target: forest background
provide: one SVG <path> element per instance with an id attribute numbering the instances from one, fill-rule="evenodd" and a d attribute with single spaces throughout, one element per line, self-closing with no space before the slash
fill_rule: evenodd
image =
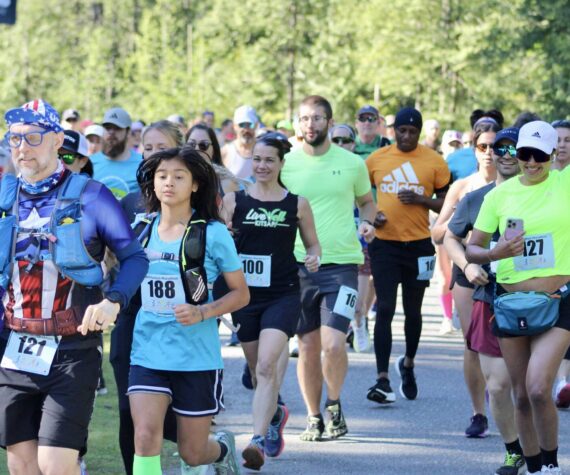
<path id="1" fill-rule="evenodd" d="M 383 114 L 395 113 L 402 105 L 415 105 L 428 117 L 438 118 L 445 127 L 466 127 L 470 111 L 476 108 L 500 108 L 510 121 L 522 110 L 532 110 L 548 120 L 568 117 L 570 101 L 570 3 L 566 0 L 280 0 L 18 0 L 16 25 L 0 25 L 0 107 L 2 111 L 36 97 L 44 97 L 60 111 L 76 107 L 85 119 L 100 120 L 105 109 L 118 104 L 128 110 L 135 119 L 156 120 L 177 112 L 190 120 L 206 109 L 215 111 L 218 121 L 231 116 L 235 107 L 245 103 L 253 105 L 267 124 L 292 115 L 303 95 L 319 93 L 332 101 L 337 121 L 352 120 L 357 109 L 366 102 L 376 105 Z"/>

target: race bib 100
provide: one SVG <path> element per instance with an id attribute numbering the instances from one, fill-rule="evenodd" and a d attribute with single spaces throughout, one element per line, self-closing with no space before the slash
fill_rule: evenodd
<path id="1" fill-rule="evenodd" d="M 247 285 L 251 287 L 269 287 L 271 284 L 271 256 L 239 254 L 240 259 L 241 258 Z"/>

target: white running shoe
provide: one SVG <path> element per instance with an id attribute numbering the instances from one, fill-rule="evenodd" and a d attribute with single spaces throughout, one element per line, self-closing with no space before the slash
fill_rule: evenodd
<path id="1" fill-rule="evenodd" d="M 448 318 L 444 317 L 443 316 L 441 323 L 438 333 L 439 336 L 446 336 L 451 335 L 456 332 L 454 326 L 453 328 L 452 320 Z"/>
<path id="2" fill-rule="evenodd" d="M 294 337 L 289 340 L 289 353 L 291 357 L 295 357 L 295 358 L 299 356 L 298 339 L 297 335 L 294 336 Z"/>
<path id="3" fill-rule="evenodd" d="M 562 474 L 561 470 L 559 467 L 555 467 L 551 464 L 547 466 L 545 465 L 543 465 L 540 473 L 543 474 Z"/>
<path id="4" fill-rule="evenodd" d="M 183 475 L 206 475 L 208 471 L 208 465 L 192 466 L 189 465 L 184 462 L 184 460 L 180 459 L 181 465 L 180 474 Z"/>
<path id="5" fill-rule="evenodd" d="M 361 319 L 361 325 L 359 326 L 357 325 L 356 320 L 352 320 L 353 336 L 353 346 L 355 351 L 359 353 L 367 351 L 370 347 L 370 338 L 366 324 L 366 318 L 363 316 Z"/>

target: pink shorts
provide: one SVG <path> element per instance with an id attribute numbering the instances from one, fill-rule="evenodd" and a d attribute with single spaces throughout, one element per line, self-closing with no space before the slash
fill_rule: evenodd
<path id="1" fill-rule="evenodd" d="M 476 300 L 473 304 L 470 325 L 466 337 L 467 346 L 470 350 L 492 357 L 503 357 L 499 346 L 498 339 L 492 332 L 492 315 L 489 304 L 485 302 Z"/>

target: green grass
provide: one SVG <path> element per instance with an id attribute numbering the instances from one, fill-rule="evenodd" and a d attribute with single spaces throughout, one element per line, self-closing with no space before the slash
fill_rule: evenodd
<path id="1" fill-rule="evenodd" d="M 95 406 L 89 429 L 88 450 L 85 458 L 89 475 L 124 475 L 123 464 L 118 441 L 119 425 L 117 392 L 112 369 L 109 363 L 109 334 L 106 332 L 105 339 L 103 371 L 106 384 L 109 391 L 107 395 L 96 397 Z M 162 466 L 164 471 L 178 466 L 180 460 L 172 455 L 177 449 L 175 444 L 165 440 L 162 452 Z M 0 474 L 7 473 L 5 451 L 0 451 Z M 176 469 L 171 473 L 177 473 Z"/>

